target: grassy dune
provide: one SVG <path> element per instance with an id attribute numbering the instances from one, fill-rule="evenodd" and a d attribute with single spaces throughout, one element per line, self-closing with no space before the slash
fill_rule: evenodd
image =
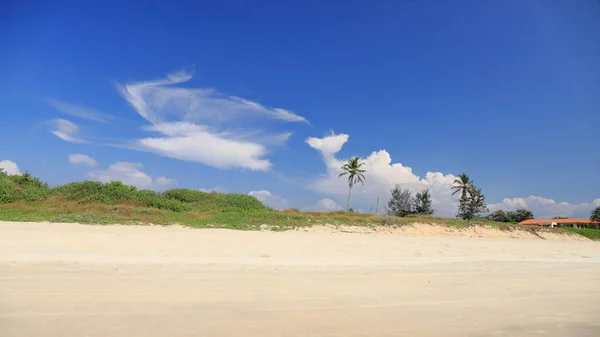
<path id="1" fill-rule="evenodd" d="M 282 211 L 270 209 L 253 197 L 239 194 L 210 193 L 186 189 L 173 189 L 162 193 L 146 190 L 139 190 L 134 187 L 125 185 L 119 182 L 104 183 L 89 181 L 75 182 L 53 187 L 30 175 L 10 176 L 0 173 L 0 220 L 26 221 L 74 222 L 92 224 L 178 224 L 186 226 L 254 230 L 267 223 L 274 230 L 282 230 L 298 227 L 319 224 L 370 226 L 399 226 L 415 223 L 427 223 L 454 226 L 487 225 L 507 230 L 519 227 L 478 218 L 468 223 L 464 220 L 427 216 L 416 216 L 400 217 L 342 212 L 302 212 L 293 209 Z M 576 232 L 582 235 L 599 239 L 588 232 Z"/>

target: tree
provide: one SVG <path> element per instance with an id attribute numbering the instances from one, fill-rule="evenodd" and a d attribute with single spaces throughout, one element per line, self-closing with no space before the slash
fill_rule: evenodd
<path id="1" fill-rule="evenodd" d="M 503 210 L 498 210 L 486 216 L 486 218 L 493 221 L 502 222 L 508 222 L 508 218 L 507 214 L 508 213 Z"/>
<path id="2" fill-rule="evenodd" d="M 395 187 L 390 190 L 391 196 L 388 202 L 387 211 L 388 214 L 402 217 L 413 213 L 413 200 L 411 192 L 407 189 L 402 189 L 400 185 L 396 183 Z"/>
<path id="3" fill-rule="evenodd" d="M 522 208 L 520 208 L 513 212 L 508 212 L 509 214 L 509 219 L 513 221 L 514 222 L 519 223 L 526 220 L 535 218 L 532 212 L 526 209 Z"/>
<path id="4" fill-rule="evenodd" d="M 592 212 L 590 218 L 590 220 L 596 222 L 600 222 L 600 206 L 597 206 Z"/>
<path id="5" fill-rule="evenodd" d="M 466 173 L 462 173 L 454 180 L 452 189 L 453 191 L 452 196 L 458 193 L 462 194 L 461 195 L 460 201 L 466 200 L 473 190 L 474 188 L 473 182 L 470 178 Z"/>
<path id="6" fill-rule="evenodd" d="M 415 195 L 413 202 L 413 209 L 414 213 L 422 215 L 431 215 L 435 212 L 432 207 L 432 201 L 431 196 L 428 189 L 425 189 Z"/>
<path id="7" fill-rule="evenodd" d="M 499 222 L 518 223 L 529 219 L 533 219 L 534 217 L 532 212 L 526 209 L 521 208 L 514 211 L 510 211 L 498 210 L 485 217 L 488 219 Z"/>
<path id="8" fill-rule="evenodd" d="M 469 221 L 474 217 L 488 211 L 487 205 L 485 202 L 485 198 L 480 189 L 473 186 L 467 197 L 464 199 L 461 198 L 459 205 L 459 211 L 457 216 L 465 220 Z"/>
<path id="9" fill-rule="evenodd" d="M 353 185 L 359 182 L 364 185 L 364 179 L 366 179 L 363 173 L 367 171 L 361 168 L 364 164 L 364 162 L 360 162 L 360 157 L 355 157 L 348 160 L 341 168 L 344 172 L 339 174 L 338 178 L 345 175 L 348 175 L 349 193 L 347 204 L 347 211 L 351 210 L 350 209 L 350 205 L 351 193 Z"/>

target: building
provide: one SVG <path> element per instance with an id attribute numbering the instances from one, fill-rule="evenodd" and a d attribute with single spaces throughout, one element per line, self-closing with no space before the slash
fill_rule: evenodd
<path id="1" fill-rule="evenodd" d="M 600 229 L 600 222 L 595 222 L 588 219 L 578 218 L 567 218 L 565 219 L 534 219 L 526 220 L 519 223 L 522 225 L 538 226 L 547 227 L 562 227 L 585 228 L 591 228 Z"/>

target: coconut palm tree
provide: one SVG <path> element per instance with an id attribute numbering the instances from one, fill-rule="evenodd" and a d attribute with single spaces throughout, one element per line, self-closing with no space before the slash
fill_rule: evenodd
<path id="1" fill-rule="evenodd" d="M 458 193 L 461 193 L 461 200 L 466 200 L 471 193 L 474 188 L 473 182 L 470 178 L 466 173 L 462 173 L 454 180 L 451 190 L 455 191 L 451 195 L 453 196 Z"/>
<path id="2" fill-rule="evenodd" d="M 359 182 L 364 185 L 364 179 L 366 179 L 363 174 L 367 171 L 361 168 L 364 164 L 364 162 L 360 162 L 360 157 L 355 157 L 348 160 L 341 168 L 344 172 L 339 174 L 338 178 L 345 175 L 348 175 L 349 190 L 349 194 L 347 204 L 347 212 L 350 208 L 351 193 L 353 185 Z"/>
<path id="3" fill-rule="evenodd" d="M 600 224 L 600 206 L 598 207 L 596 207 L 592 212 L 590 218 L 590 220 L 594 222 L 599 222 Z"/>

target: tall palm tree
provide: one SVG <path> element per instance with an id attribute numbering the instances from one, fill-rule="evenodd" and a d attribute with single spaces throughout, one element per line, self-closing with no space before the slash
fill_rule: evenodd
<path id="1" fill-rule="evenodd" d="M 470 178 L 466 173 L 462 173 L 454 180 L 451 190 L 455 191 L 451 195 L 453 196 L 458 193 L 461 193 L 461 200 L 466 200 L 471 193 L 474 188 L 473 182 Z"/>
<path id="2" fill-rule="evenodd" d="M 349 194 L 347 204 L 347 212 L 350 208 L 351 193 L 353 185 L 359 182 L 364 185 L 364 179 L 366 179 L 363 174 L 367 171 L 361 168 L 364 164 L 364 162 L 360 162 L 360 157 L 355 157 L 348 160 L 341 168 L 344 172 L 339 174 L 338 178 L 345 175 L 348 175 L 349 190 Z"/>

